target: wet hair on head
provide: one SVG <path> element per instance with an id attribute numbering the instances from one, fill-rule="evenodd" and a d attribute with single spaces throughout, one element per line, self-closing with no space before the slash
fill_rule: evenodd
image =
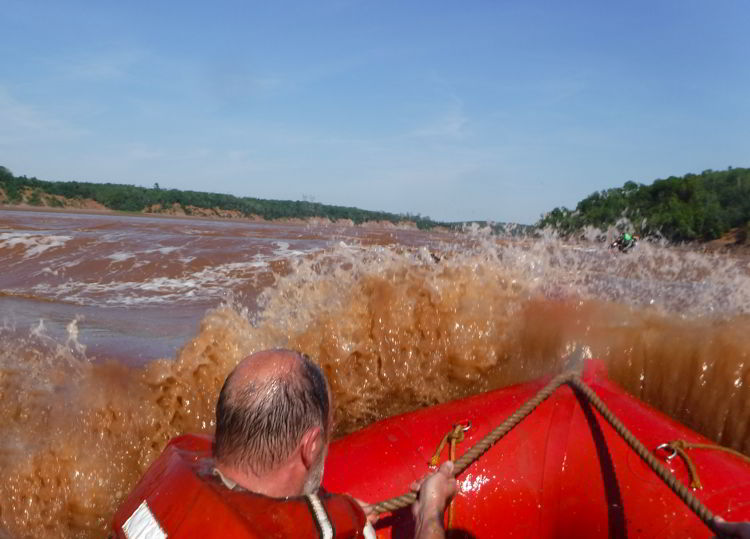
<path id="1" fill-rule="evenodd" d="M 330 403 L 327 384 L 322 369 L 307 356 L 298 352 L 292 352 L 298 359 L 297 365 L 287 372 L 239 387 L 234 387 L 232 373 L 227 377 L 221 390 L 216 408 L 216 428 L 213 452 L 215 460 L 245 469 L 249 469 L 256 474 L 262 474 L 272 470 L 290 456 L 308 429 L 319 425 L 328 436 Z"/>

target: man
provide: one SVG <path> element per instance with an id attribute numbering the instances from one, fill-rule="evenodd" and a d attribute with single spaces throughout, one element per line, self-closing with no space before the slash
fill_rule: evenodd
<path id="1" fill-rule="evenodd" d="M 616 247 L 622 252 L 627 252 L 633 248 L 638 240 L 638 236 L 634 236 L 624 231 L 613 243 L 611 247 Z"/>
<path id="2" fill-rule="evenodd" d="M 322 478 L 325 458 L 330 439 L 332 418 L 331 397 L 325 377 L 320 368 L 306 356 L 289 350 L 270 350 L 254 354 L 240 362 L 227 378 L 221 390 L 216 411 L 216 428 L 214 448 L 215 472 L 228 489 L 243 490 L 279 499 L 307 495 L 313 508 L 326 506 L 317 496 Z M 442 515 L 447 503 L 457 490 L 452 463 L 445 463 L 439 470 L 413 486 L 419 491 L 419 499 L 413 508 L 417 526 L 415 537 L 422 539 L 444 538 Z"/>

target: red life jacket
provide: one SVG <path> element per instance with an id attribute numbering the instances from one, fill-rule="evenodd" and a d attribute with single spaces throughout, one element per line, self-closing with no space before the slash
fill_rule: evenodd
<path id="1" fill-rule="evenodd" d="M 112 523 L 114 537 L 131 539 L 144 537 L 155 538 L 167 537 L 236 538 L 362 538 L 366 518 L 358 503 L 349 496 L 329 494 L 322 489 L 315 495 L 277 499 L 246 491 L 230 490 L 213 472 L 210 436 L 184 435 L 172 440 L 161 455 L 150 467 L 116 513 Z"/>

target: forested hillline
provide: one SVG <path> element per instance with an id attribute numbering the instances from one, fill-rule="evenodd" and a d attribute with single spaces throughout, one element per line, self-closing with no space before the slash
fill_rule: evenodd
<path id="1" fill-rule="evenodd" d="M 661 236 L 672 242 L 708 241 L 718 239 L 733 230 L 737 243 L 747 242 L 748 229 L 750 225 L 750 168 L 729 168 L 723 171 L 706 170 L 701 173 L 655 180 L 650 186 L 629 181 L 621 187 L 596 192 L 580 201 L 574 211 L 563 207 L 554 209 L 548 213 L 537 223 L 537 227 L 553 227 L 565 237 L 580 231 L 585 227 L 594 227 L 604 230 L 627 218 L 627 231 L 644 236 Z"/>
<path id="2" fill-rule="evenodd" d="M 261 218 L 266 220 L 323 218 L 332 221 L 349 220 L 356 224 L 372 221 L 396 223 L 412 223 L 422 230 L 437 227 L 456 228 L 459 223 L 446 223 L 434 221 L 426 216 L 362 210 L 357 208 L 323 204 L 310 201 L 296 201 L 272 200 L 213 193 L 160 188 L 157 183 L 151 188 L 120 184 L 67 181 L 47 181 L 25 176 L 15 176 L 8 168 L 0 166 L 0 204 L 25 205 L 55 208 L 99 208 L 125 212 L 156 213 L 221 218 Z"/>

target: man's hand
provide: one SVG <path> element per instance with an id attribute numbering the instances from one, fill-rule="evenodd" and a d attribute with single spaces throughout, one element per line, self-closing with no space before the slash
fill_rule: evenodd
<path id="1" fill-rule="evenodd" d="M 714 523 L 715 530 L 721 533 L 720 537 L 725 537 L 743 539 L 750 539 L 750 522 L 728 522 L 721 518 L 722 517 L 715 516 L 713 521 Z"/>
<path id="2" fill-rule="evenodd" d="M 416 522 L 416 528 L 415 539 L 444 539 L 443 514 L 447 504 L 458 491 L 458 486 L 453 473 L 454 466 L 452 461 L 445 461 L 437 471 L 412 484 L 411 488 L 419 493 L 417 501 L 413 504 L 412 509 Z"/>

